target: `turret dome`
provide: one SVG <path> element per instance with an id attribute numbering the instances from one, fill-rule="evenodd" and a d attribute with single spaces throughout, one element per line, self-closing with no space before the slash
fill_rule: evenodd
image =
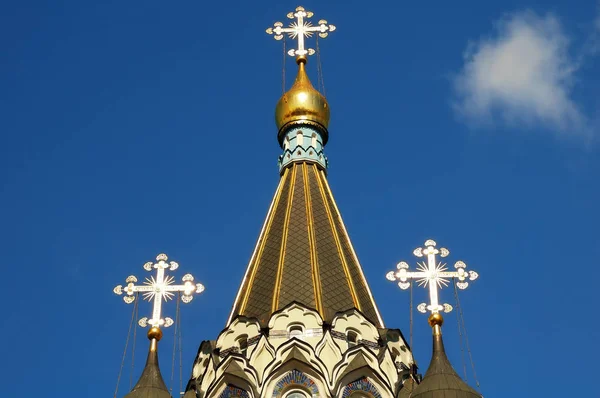
<path id="1" fill-rule="evenodd" d="M 330 111 L 328 103 L 324 96 L 313 87 L 306 73 L 305 66 L 306 58 L 300 56 L 297 60 L 299 67 L 298 73 L 294 83 L 290 90 L 283 94 L 276 106 L 275 116 L 276 124 L 279 130 L 290 122 L 304 121 L 317 123 L 325 129 L 327 129 L 330 118 Z"/>
<path id="2" fill-rule="evenodd" d="M 441 314 L 437 313 L 429 317 L 429 322 L 433 329 L 433 349 L 432 358 L 428 369 L 422 381 L 415 389 L 410 396 L 412 398 L 433 398 L 442 397 L 465 398 L 482 398 L 482 396 L 463 381 L 458 375 L 447 358 L 442 337 L 441 327 L 443 320 Z"/>

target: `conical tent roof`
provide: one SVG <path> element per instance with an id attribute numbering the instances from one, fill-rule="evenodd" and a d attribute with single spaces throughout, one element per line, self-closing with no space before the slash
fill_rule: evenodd
<path id="1" fill-rule="evenodd" d="M 282 97 L 277 107 L 278 138 L 286 157 L 290 159 L 280 172 L 280 181 L 234 304 L 228 323 L 238 316 L 258 319 L 263 328 L 272 314 L 293 302 L 297 302 L 317 310 L 325 321 L 330 322 L 336 313 L 356 308 L 378 327 L 384 327 L 383 323 L 327 180 L 326 164 L 310 157 L 326 144 L 328 134 L 326 128 L 329 118 L 329 109 L 323 96 L 313 88 L 304 69 L 306 60 L 300 59 L 297 79 L 293 87 Z M 283 144 L 283 138 L 291 135 L 292 147 L 288 148 Z"/>

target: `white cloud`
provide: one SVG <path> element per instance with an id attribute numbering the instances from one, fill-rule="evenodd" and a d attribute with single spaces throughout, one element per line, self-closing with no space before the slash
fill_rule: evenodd
<path id="1" fill-rule="evenodd" d="M 456 93 L 455 109 L 464 121 L 471 125 L 491 124 L 499 119 L 511 125 L 523 126 L 543 125 L 552 130 L 567 133 L 584 135 L 588 133 L 587 119 L 577 103 L 573 100 L 571 91 L 579 61 L 569 55 L 569 40 L 563 31 L 557 18 L 551 15 L 541 17 L 532 12 L 524 12 L 507 17 L 498 23 L 496 35 L 470 44 L 465 54 L 465 63 L 461 72 L 454 80 Z M 597 22 L 600 30 L 600 18 Z"/>

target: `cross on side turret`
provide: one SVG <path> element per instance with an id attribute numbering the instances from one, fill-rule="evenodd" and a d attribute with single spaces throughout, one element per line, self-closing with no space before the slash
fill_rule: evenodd
<path id="1" fill-rule="evenodd" d="M 459 289 L 466 289 L 469 284 L 467 280 L 473 281 L 479 277 L 476 271 L 465 271 L 466 265 L 463 261 L 457 261 L 454 266 L 457 271 L 448 271 L 445 263 L 437 263 L 436 258 L 438 254 L 443 258 L 448 256 L 450 252 L 445 248 L 436 249 L 436 242 L 430 239 L 425 242 L 425 248 L 419 247 L 414 250 L 413 254 L 418 257 L 427 257 L 427 263 L 423 262 L 417 262 L 417 272 L 408 271 L 409 265 L 403 261 L 397 264 L 397 271 L 390 271 L 385 277 L 391 281 L 399 281 L 398 286 L 405 291 L 410 285 L 410 279 L 416 279 L 419 286 L 429 287 L 430 304 L 422 303 L 417 306 L 418 311 L 424 313 L 429 311 L 433 314 L 438 313 L 441 311 L 448 312 L 452 311 L 452 306 L 448 304 L 439 305 L 438 290 L 448 286 L 449 282 L 449 278 L 458 278 L 456 285 Z"/>
<path id="2" fill-rule="evenodd" d="M 202 293 L 205 289 L 203 285 L 199 283 L 193 284 L 194 279 L 191 274 L 184 275 L 182 279 L 183 285 L 173 285 L 175 278 L 164 274 L 166 269 L 173 271 L 179 267 L 178 263 L 174 261 L 167 263 L 168 258 L 166 254 L 160 254 L 156 257 L 157 263 L 149 262 L 145 263 L 143 268 L 147 271 L 157 270 L 156 277 L 152 276 L 144 281 L 144 285 L 134 285 L 138 281 L 135 276 L 131 275 L 126 280 L 127 286 L 117 285 L 113 290 L 117 295 L 127 294 L 122 298 L 127 304 L 131 304 L 135 299 L 134 293 L 142 293 L 144 299 L 150 301 L 154 300 L 152 318 L 141 318 L 138 323 L 142 327 L 149 325 L 153 327 L 169 327 L 174 323 L 173 319 L 166 317 L 161 319 L 162 300 L 172 300 L 175 292 L 182 292 L 181 300 L 185 303 L 189 303 L 193 298 L 194 293 Z"/>

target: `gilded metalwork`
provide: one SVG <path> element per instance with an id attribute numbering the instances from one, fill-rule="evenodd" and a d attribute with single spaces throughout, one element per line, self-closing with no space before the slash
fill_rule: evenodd
<path id="1" fill-rule="evenodd" d="M 261 237 L 259 235 L 260 247 L 256 257 L 251 259 L 249 266 L 253 267 L 248 284 L 245 283 L 245 278 L 240 288 L 240 292 L 245 288 L 244 296 L 238 313 L 243 314 L 246 309 L 252 286 L 253 286 L 254 282 L 266 243 L 266 237 L 263 233 L 268 233 L 275 217 L 275 213 L 278 207 L 282 192 L 289 173 L 289 169 L 286 169 L 286 171 L 282 177 L 276 193 L 273 205 L 267 217 L 268 219 L 265 229 L 261 233 Z M 236 310 L 235 306 L 230 316 L 229 321 L 230 323 Z"/>
<path id="2" fill-rule="evenodd" d="M 309 182 L 307 168 L 307 163 L 302 163 L 302 169 L 304 180 L 304 185 L 306 208 L 306 212 L 310 252 L 310 259 L 312 272 L 315 300 L 317 308 L 320 313 L 324 313 L 321 291 L 322 290 L 317 253 L 316 242 L 314 231 L 312 206 L 311 199 L 311 194 L 309 188 Z"/>
<path id="3" fill-rule="evenodd" d="M 295 185 L 295 180 L 297 171 L 295 167 L 292 171 L 292 176 L 290 177 L 291 187 L 288 198 L 287 203 L 282 236 L 281 246 L 278 264 L 276 282 L 273 295 L 272 304 L 272 312 L 274 312 L 278 309 L 281 283 L 282 279 L 287 240 L 289 229 L 289 223 L 292 207 Z"/>
<path id="4" fill-rule="evenodd" d="M 161 340 L 163 335 L 162 330 L 158 327 L 155 326 L 155 327 L 150 328 L 147 334 L 147 335 L 150 340 L 154 339 L 158 341 L 160 341 Z"/>
<path id="5" fill-rule="evenodd" d="M 275 117 L 276 124 L 279 130 L 288 123 L 298 121 L 310 121 L 315 122 L 327 129 L 330 118 L 330 111 L 328 103 L 324 96 L 314 88 L 306 73 L 305 66 L 305 62 L 299 62 L 299 67 L 297 76 L 293 85 L 280 99 L 276 106 Z"/>
<path id="6" fill-rule="evenodd" d="M 341 244 L 337 229 L 336 229 L 331 212 L 331 210 L 327 204 L 328 203 L 323 185 L 323 181 L 318 176 L 318 172 L 315 168 L 315 174 L 317 175 L 317 179 L 319 190 L 323 200 L 325 209 L 333 232 L 334 240 L 336 245 L 340 260 L 343 266 L 344 273 L 350 287 L 350 290 L 353 301 L 356 308 L 362 311 L 362 307 L 360 301 L 357 296 L 353 280 L 352 280 L 347 262 L 343 253 Z"/>
<path id="7" fill-rule="evenodd" d="M 377 317 L 380 327 L 384 327 L 383 320 L 376 305 L 371 291 L 353 246 L 352 247 L 351 241 L 340 212 L 335 201 L 324 170 L 318 169 L 322 177 L 322 183 L 328 194 L 331 199 L 331 203 L 340 223 L 341 231 L 349 245 L 348 245 L 356 265 L 359 276 L 360 275 L 361 283 L 369 297 L 365 301 L 370 303 L 375 316 Z M 366 308 L 362 308 L 363 312 L 370 316 Z M 362 303 L 362 299 L 356 294 L 359 301 Z"/>
<path id="8" fill-rule="evenodd" d="M 237 306 L 240 299 L 242 299 L 241 308 L 244 308 L 248 298 L 248 289 L 244 290 L 248 276 L 250 276 L 250 280 L 253 280 L 254 271 L 250 272 L 255 259 L 257 258 L 257 253 L 264 247 L 264 243 L 260 244 L 264 232 L 268 229 L 273 218 L 274 218 L 273 213 L 278 203 L 285 177 L 288 174 L 283 173 L 280 184 L 279 184 L 274 197 L 268 210 L 267 215 L 259 236 L 259 240 L 254 250 L 245 273 L 243 280 L 234 302 L 234 311 Z M 233 310 L 228 320 L 228 324 L 230 323 L 234 314 Z M 243 292 L 244 296 L 242 297 Z"/>
<path id="9" fill-rule="evenodd" d="M 429 316 L 428 321 L 430 326 L 432 327 L 436 326 L 436 325 L 441 327 L 443 325 L 444 319 L 442 315 L 438 312 L 437 313 L 433 313 Z"/>
<path id="10" fill-rule="evenodd" d="M 356 308 L 379 327 L 383 325 L 342 222 L 326 184 L 326 176 L 316 164 L 298 162 L 285 169 L 274 198 L 240 289 L 230 317 L 229 324 L 238 315 L 257 319 L 264 328 L 272 314 L 294 301 L 317 310 L 325 321 L 331 321 L 337 312 Z"/>

